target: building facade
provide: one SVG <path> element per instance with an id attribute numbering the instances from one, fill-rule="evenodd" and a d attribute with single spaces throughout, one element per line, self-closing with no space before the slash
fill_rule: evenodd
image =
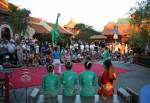
<path id="1" fill-rule="evenodd" d="M 10 22 L 10 18 L 8 14 L 8 8 L 9 2 L 8 4 L 7 0 L 1 0 L 0 3 L 0 39 L 5 39 L 9 40 L 14 37 L 13 34 L 12 27 L 11 29 Z"/>
<path id="2" fill-rule="evenodd" d="M 77 36 L 79 34 L 80 30 L 74 26 L 76 26 L 76 23 L 73 19 L 72 17 L 71 20 L 65 25 L 64 26 L 65 29 L 73 33 L 73 36 Z"/>
<path id="3" fill-rule="evenodd" d="M 117 42 L 128 43 L 129 38 L 133 32 L 139 32 L 140 30 L 138 26 L 134 25 L 133 25 L 130 23 L 131 19 L 129 18 L 121 18 L 116 21 L 118 22 L 110 22 L 104 26 L 104 28 L 102 32 L 103 35 L 107 36 L 107 40 L 105 41 L 110 42 L 115 42 L 115 40 L 119 41 Z M 147 21 L 140 26 L 142 26 L 146 29 L 150 31 L 150 25 L 149 21 Z M 117 34 L 117 38 L 115 37 Z"/>

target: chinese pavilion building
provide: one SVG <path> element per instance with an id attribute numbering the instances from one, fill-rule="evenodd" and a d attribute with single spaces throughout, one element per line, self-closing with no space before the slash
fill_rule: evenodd
<path id="1" fill-rule="evenodd" d="M 52 29 L 54 25 L 54 23 L 50 23 L 44 20 L 41 19 L 43 18 L 29 17 L 29 24 L 28 33 L 30 34 L 29 37 L 30 38 L 34 37 L 38 39 L 40 39 L 44 36 L 46 36 L 46 34 L 50 34 Z M 72 36 L 73 33 L 67 30 L 63 27 L 59 25 L 58 24 L 58 28 L 57 29 L 59 33 L 64 34 L 70 36 Z M 50 35 L 47 36 L 50 38 Z"/>
<path id="2" fill-rule="evenodd" d="M 119 19 L 118 19 L 116 23 L 114 22 L 110 22 L 106 25 L 105 25 L 103 30 L 102 33 L 103 35 L 107 36 L 107 40 L 105 41 L 110 42 L 114 42 L 115 40 L 116 39 L 120 42 L 128 42 L 129 36 L 130 36 L 132 27 L 130 23 L 130 19 L 128 18 L 121 18 Z M 117 35 L 117 39 L 116 37 L 115 39 L 115 35 Z"/>
<path id="3" fill-rule="evenodd" d="M 64 26 L 65 29 L 73 33 L 73 36 L 77 36 L 78 35 L 80 30 L 74 26 L 76 26 L 76 23 L 73 19 L 72 17 L 71 20 L 65 25 Z"/>
<path id="4" fill-rule="evenodd" d="M 107 40 L 106 41 L 111 43 L 115 41 L 115 39 L 118 39 L 116 40 L 123 43 L 127 43 L 131 34 L 133 31 L 138 32 L 140 31 L 138 30 L 140 30 L 138 26 L 134 25 L 131 24 L 130 21 L 132 19 L 128 18 L 122 18 L 118 19 L 116 23 L 114 22 L 110 22 L 106 25 L 105 25 L 103 30 L 102 33 L 103 35 L 107 36 Z M 143 26 L 150 31 L 150 25 L 149 21 L 146 21 L 145 25 L 143 22 L 142 26 Z M 114 39 L 115 35 L 119 36 L 116 38 L 115 37 Z"/>

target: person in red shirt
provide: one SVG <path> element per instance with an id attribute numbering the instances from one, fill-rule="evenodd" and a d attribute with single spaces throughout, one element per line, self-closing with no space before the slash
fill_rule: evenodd
<path id="1" fill-rule="evenodd" d="M 101 73 L 103 74 L 99 76 L 98 81 L 99 86 L 100 86 L 98 90 L 98 94 L 100 95 L 101 101 L 103 103 L 112 103 L 113 100 L 114 88 L 116 78 L 116 74 L 114 70 L 113 65 L 111 62 L 111 60 L 107 60 L 105 61 L 104 62 L 104 67 L 105 69 L 103 73 Z"/>

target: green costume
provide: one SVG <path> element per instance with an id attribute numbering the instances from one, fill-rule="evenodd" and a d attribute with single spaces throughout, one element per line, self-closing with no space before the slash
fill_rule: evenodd
<path id="1" fill-rule="evenodd" d="M 96 73 L 93 72 L 89 70 L 86 70 L 82 72 L 79 76 L 79 82 L 82 88 L 81 90 L 81 94 L 79 95 L 84 96 L 94 96 L 95 95 L 96 81 Z"/>
<path id="2" fill-rule="evenodd" d="M 59 85 L 59 80 L 57 75 L 51 72 L 51 73 L 46 74 L 42 79 L 42 90 L 43 94 L 47 94 L 46 93 L 51 97 L 56 97 L 58 93 Z"/>
<path id="3" fill-rule="evenodd" d="M 72 96 L 76 95 L 75 91 L 75 87 L 77 83 L 78 77 L 78 75 L 74 72 L 71 70 L 66 70 L 66 71 L 62 73 L 61 78 L 61 82 L 63 86 L 63 96 Z"/>
<path id="4" fill-rule="evenodd" d="M 52 43 L 53 45 L 57 45 L 58 41 L 59 33 L 57 32 L 58 20 L 59 16 L 60 18 L 60 14 L 58 14 L 57 17 L 56 22 L 51 31 L 52 39 Z"/>
<path id="5" fill-rule="evenodd" d="M 103 61 L 108 60 L 106 59 L 110 59 L 110 54 L 108 50 L 104 50 L 104 52 L 102 54 Z"/>

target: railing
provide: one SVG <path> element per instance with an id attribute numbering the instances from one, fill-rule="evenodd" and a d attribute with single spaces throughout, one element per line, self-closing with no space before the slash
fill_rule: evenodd
<path id="1" fill-rule="evenodd" d="M 10 69 L 2 69 L 4 70 L 0 70 L 0 73 L 4 73 L 4 77 L 3 78 L 1 77 L 0 76 L 1 80 L 1 93 L 2 91 L 0 99 L 0 103 L 4 103 L 2 102 L 6 103 L 10 103 L 9 98 L 9 92 L 10 88 L 9 83 L 9 74 L 13 71 Z"/>
<path id="2" fill-rule="evenodd" d="M 134 58 L 134 62 L 137 64 L 147 67 L 150 67 L 150 56 L 144 55 L 136 55 Z"/>

